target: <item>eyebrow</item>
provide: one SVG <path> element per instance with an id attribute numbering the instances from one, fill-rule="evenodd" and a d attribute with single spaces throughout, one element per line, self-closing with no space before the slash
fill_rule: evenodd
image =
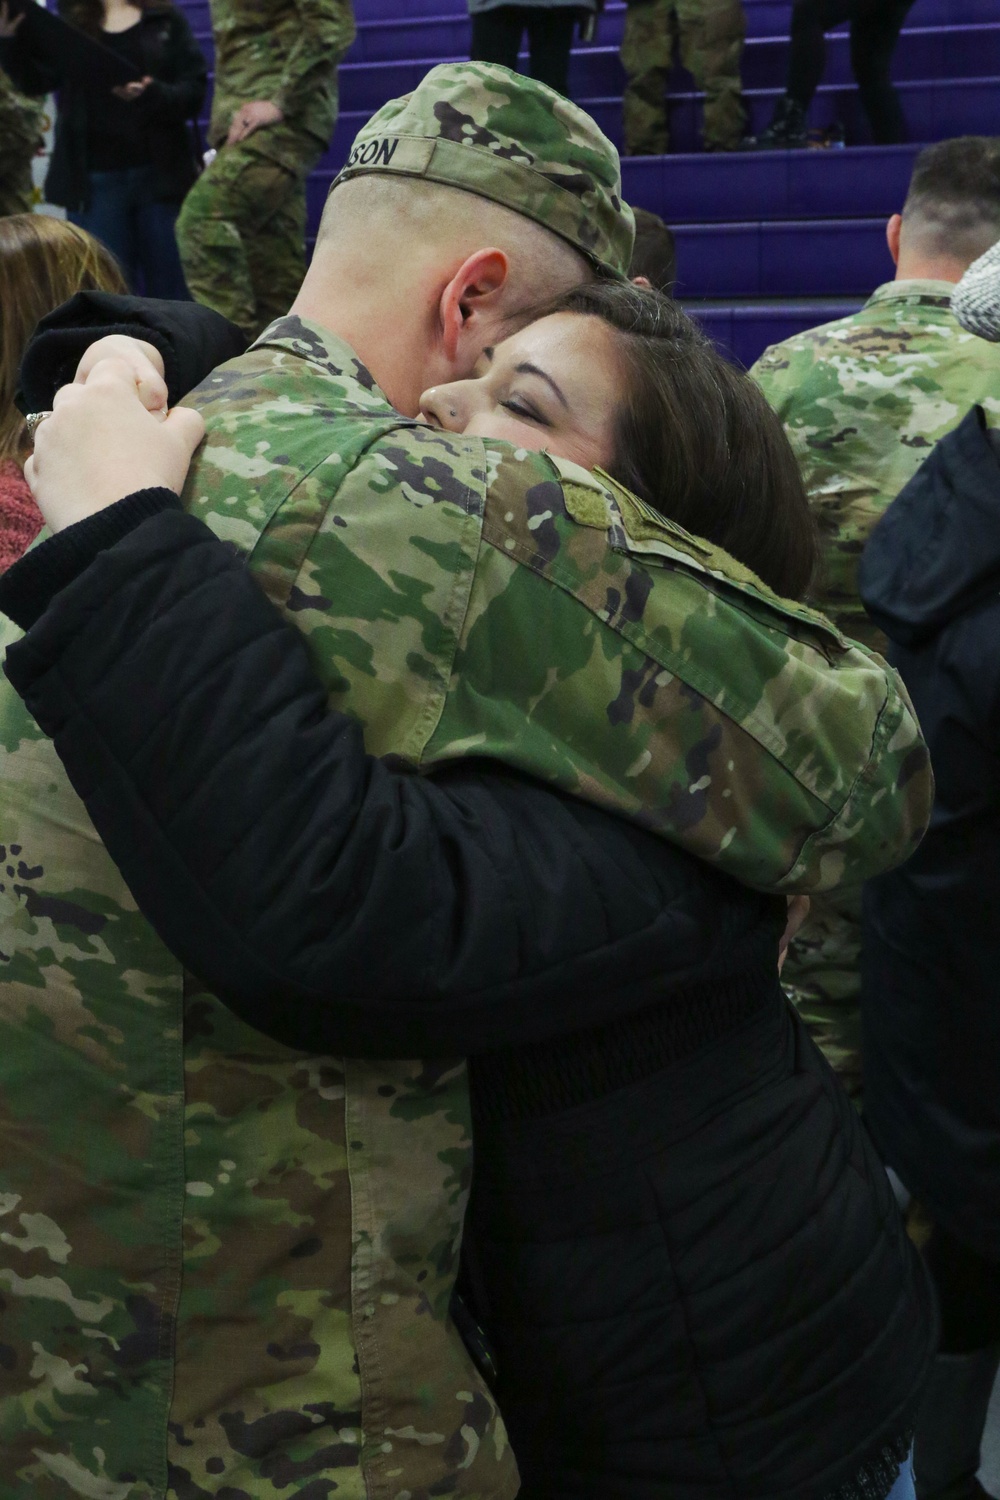
<path id="1" fill-rule="evenodd" d="M 569 404 L 561 389 L 554 379 L 543 370 L 530 362 L 522 362 L 515 367 L 515 372 L 519 374 L 527 374 L 539 377 L 548 384 L 564 407 L 568 410 Z"/>

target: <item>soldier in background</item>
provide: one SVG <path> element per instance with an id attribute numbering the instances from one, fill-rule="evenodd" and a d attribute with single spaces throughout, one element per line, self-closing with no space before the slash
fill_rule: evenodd
<path id="1" fill-rule="evenodd" d="M 0 217 L 31 211 L 33 200 L 31 164 L 43 141 L 44 102 L 31 100 L 18 93 L 4 71 L 0 69 Z"/>
<path id="2" fill-rule="evenodd" d="M 645 280 L 651 286 L 665 295 L 672 297 L 676 280 L 676 245 L 674 233 L 660 216 L 646 209 L 633 207 L 636 229 L 635 240 L 629 274 L 633 280 Z"/>
<path id="3" fill-rule="evenodd" d="M 741 0 L 629 0 L 620 57 L 628 77 L 623 96 L 625 155 L 658 155 L 669 150 L 669 131 L 665 103 L 666 82 L 674 56 L 675 34 L 679 43 L 680 59 L 704 94 L 703 140 L 706 151 L 738 150 L 744 137 L 747 119 L 742 101 L 740 66 L 746 27 Z"/>
<path id="4" fill-rule="evenodd" d="M 306 178 L 330 143 L 338 111 L 337 66 L 356 34 L 350 0 L 212 0 L 215 81 L 209 139 L 217 153 L 184 202 L 175 230 L 186 280 L 194 298 L 224 315 L 253 337 L 291 305 L 305 272 Z"/>
<path id="5" fill-rule="evenodd" d="M 904 209 L 889 219 L 886 238 L 897 270 L 895 280 L 878 288 L 859 313 L 798 335 L 767 350 L 751 372 L 786 425 L 820 529 L 823 562 L 812 599 L 846 634 L 881 652 L 886 642 L 867 617 L 858 593 L 857 568 L 861 552 L 876 522 L 942 436 L 955 427 L 975 402 L 1000 418 L 1000 349 L 963 331 L 950 307 L 952 289 L 972 262 L 1000 237 L 1000 138 L 963 137 L 930 146 L 918 155 Z M 790 947 L 782 981 L 848 1090 L 859 1098 L 861 1083 L 859 996 L 860 891 L 841 890 L 833 897 L 816 897 L 808 922 Z"/>

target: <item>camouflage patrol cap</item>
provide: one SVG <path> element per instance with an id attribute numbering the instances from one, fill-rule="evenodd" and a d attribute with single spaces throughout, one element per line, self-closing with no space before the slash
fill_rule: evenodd
<path id="1" fill-rule="evenodd" d="M 620 165 L 616 149 L 584 111 L 542 83 L 493 64 L 470 62 L 440 65 L 430 70 L 412 93 L 385 104 L 357 135 L 346 164 L 332 186 L 358 175 L 387 172 L 450 185 L 501 204 L 539 223 L 572 244 L 603 274 L 624 278 L 629 267 L 634 235 L 633 213 L 621 196 Z"/>

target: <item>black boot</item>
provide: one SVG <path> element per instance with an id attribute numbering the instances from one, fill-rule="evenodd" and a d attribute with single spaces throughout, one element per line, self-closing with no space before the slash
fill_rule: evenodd
<path id="1" fill-rule="evenodd" d="M 758 137 L 749 139 L 746 143 L 746 149 L 782 149 L 803 147 L 807 144 L 806 111 L 804 107 L 786 95 L 778 101 L 771 123 Z"/>
<path id="2" fill-rule="evenodd" d="M 1000 1360 L 1000 1347 L 995 1346 L 969 1354 L 941 1355 L 936 1357 L 916 1425 L 913 1465 L 917 1500 L 974 1500 L 987 1494 L 976 1481 L 983 1431 Z"/>

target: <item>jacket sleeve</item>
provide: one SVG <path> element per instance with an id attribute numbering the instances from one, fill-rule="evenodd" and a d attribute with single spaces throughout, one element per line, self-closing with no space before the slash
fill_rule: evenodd
<path id="1" fill-rule="evenodd" d="M 246 350 L 246 334 L 212 310 L 194 302 L 149 299 L 98 292 L 79 292 L 40 321 L 22 359 L 17 405 L 24 412 L 50 409 L 56 390 L 73 380 L 80 357 L 95 340 L 110 334 L 127 334 L 154 344 L 163 356 L 171 406 L 181 399 L 218 365 Z"/>
<path id="2" fill-rule="evenodd" d="M 46 95 L 60 86 L 61 80 L 58 71 L 35 54 L 20 35 L 16 33 L 13 37 L 0 39 L 0 65 L 21 92 L 30 96 Z"/>
<path id="3" fill-rule="evenodd" d="M 355 25 L 350 0 L 297 0 L 299 28 L 296 42 L 285 56 L 278 88 L 272 99 L 287 117 L 295 117 L 298 99 L 310 88 L 310 75 L 317 71 L 327 73 L 333 60 L 339 59 L 347 50 L 355 36 Z"/>
<path id="4" fill-rule="evenodd" d="M 6 673 L 56 747 L 72 782 L 141 908 L 176 955 L 247 1022 L 292 1046 L 370 1056 L 460 1055 L 548 1037 L 602 1022 L 707 974 L 739 970 L 749 962 L 744 939 L 756 944 L 754 962 L 773 961 L 784 905 L 740 888 L 630 824 L 526 781 L 471 765 L 428 779 L 367 756 L 357 724 L 329 710 L 300 636 L 269 603 L 233 552 L 175 504 L 144 519 L 77 572 L 6 655 Z M 10 578 L 27 578 L 77 528 L 69 528 L 17 565 L 1 583 L 3 608 L 11 609 Z"/>
<path id="5" fill-rule="evenodd" d="M 138 101 L 141 115 L 149 121 L 185 121 L 196 117 L 204 101 L 207 85 L 207 62 L 185 16 L 178 10 L 171 14 L 171 53 L 174 77 L 169 81 L 154 78 Z"/>

